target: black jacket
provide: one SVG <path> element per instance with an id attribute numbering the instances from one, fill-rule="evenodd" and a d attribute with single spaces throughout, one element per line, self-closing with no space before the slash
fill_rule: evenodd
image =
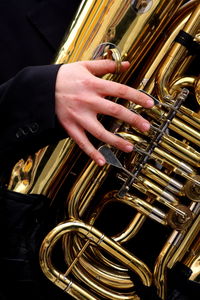
<path id="1" fill-rule="evenodd" d="M 60 128 L 55 114 L 54 103 L 54 95 L 55 81 L 59 65 L 53 65 L 55 55 L 79 4 L 80 0 L 0 0 L 0 7 L 0 140 L 0 174 L 2 186 L 15 162 L 20 158 L 25 157 L 28 153 L 33 152 L 48 144 L 66 136 L 65 132 Z M 4 187 L 0 187 L 0 233 L 1 237 L 0 258 L 0 300 L 10 300 L 15 298 L 32 300 L 61 299 L 71 299 L 44 277 L 40 269 L 38 259 L 38 252 L 41 241 L 47 233 L 50 215 L 48 198 L 38 195 L 23 195 L 8 191 Z"/>
<path id="2" fill-rule="evenodd" d="M 55 55 L 68 28 L 74 15 L 80 1 L 76 0 L 22 0 L 18 1 L 12 0 L 4 0 L 0 2 L 0 112 L 0 165 L 5 165 L 11 161 L 15 161 L 22 155 L 35 151 L 51 142 L 66 136 L 59 126 L 55 115 L 54 106 L 54 95 L 55 81 L 59 65 L 52 65 Z"/>

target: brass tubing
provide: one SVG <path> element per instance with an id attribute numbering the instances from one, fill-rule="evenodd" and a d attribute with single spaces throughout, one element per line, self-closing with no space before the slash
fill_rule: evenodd
<path id="1" fill-rule="evenodd" d="M 198 134 L 196 130 L 191 136 L 190 132 L 187 132 L 183 130 L 182 129 L 181 125 L 185 126 L 184 125 L 186 124 L 181 123 L 181 122 L 174 118 L 172 123 L 169 126 L 169 128 L 173 130 L 175 132 L 189 141 L 199 146 L 200 146 L 200 141 L 198 137 L 196 139 L 195 133 L 197 133 L 197 137 L 199 134 L 199 132 Z M 175 126 L 177 125 L 177 122 L 179 126 Z"/>
<path id="2" fill-rule="evenodd" d="M 159 209 L 155 207 L 150 203 L 153 202 L 151 198 L 145 200 L 145 201 L 134 196 L 129 194 L 123 197 L 118 197 L 118 193 L 117 191 L 114 191 L 110 192 L 104 196 L 104 202 L 107 203 L 110 201 L 116 201 L 112 199 L 115 199 L 121 202 L 126 204 L 134 208 L 138 211 L 127 227 L 121 232 L 118 234 L 114 236 L 111 238 L 117 242 L 123 243 L 133 238 L 138 232 L 145 221 L 147 216 L 154 220 L 163 225 L 167 225 L 166 219 L 166 215 Z M 137 185 L 136 188 L 138 188 Z"/>
<path id="3" fill-rule="evenodd" d="M 156 81 L 157 85 L 156 86 L 157 94 L 160 100 L 164 99 L 164 97 L 170 95 L 169 88 L 170 88 L 170 84 L 169 83 L 172 77 L 172 73 L 174 77 L 176 72 L 177 75 L 178 73 L 182 62 L 188 51 L 181 44 L 175 43 L 174 44 L 164 60 L 162 67 L 159 70 Z M 185 25 L 183 29 L 185 32 L 193 36 L 194 36 L 197 31 L 199 27 L 200 21 L 200 3 L 193 12 L 190 17 L 188 21 Z"/>
<path id="4" fill-rule="evenodd" d="M 86 238 L 99 246 L 109 253 L 109 254 L 114 256 L 126 266 L 134 271 L 139 276 L 143 283 L 145 285 L 149 286 L 151 283 L 151 273 L 145 264 L 132 255 L 119 245 L 112 240 L 108 238 L 96 229 L 80 221 L 72 221 L 70 222 L 66 222 L 60 224 L 51 231 L 46 237 L 42 244 L 40 252 L 40 258 L 41 266 L 44 272 L 51 269 L 51 273 L 55 272 L 51 265 L 51 253 L 54 246 L 59 239 L 64 235 L 70 232 L 78 232 L 84 235 Z M 133 299 L 131 298 L 123 298 L 114 296 L 117 298 L 108 298 L 111 299 Z M 104 289 L 103 293 L 107 293 Z M 90 282 L 92 285 L 94 284 Z"/>
<path id="5" fill-rule="evenodd" d="M 198 130 L 200 129 L 200 114 L 197 112 L 195 112 L 191 110 L 187 107 L 183 106 L 181 106 L 180 111 L 182 113 L 179 113 L 178 111 L 177 116 L 180 118 L 184 120 L 189 124 L 190 124 L 195 128 Z M 197 96 L 197 93 L 194 94 Z"/>
<path id="6" fill-rule="evenodd" d="M 183 264 L 187 266 L 192 272 L 189 278 L 190 281 L 194 281 L 200 284 L 200 235 L 199 235 L 192 244 L 192 245 L 189 249 L 188 254 L 187 252 L 186 256 L 183 261 Z"/>
<path id="7" fill-rule="evenodd" d="M 105 170 L 102 168 L 99 172 L 99 167 L 94 164 L 92 161 L 90 165 L 87 169 L 87 173 L 83 172 L 84 176 L 81 176 L 74 188 L 71 192 L 68 201 L 68 205 L 70 216 L 73 217 L 77 218 L 77 215 L 73 213 L 81 213 L 80 210 L 80 203 L 85 203 L 84 207 L 87 207 L 86 203 L 90 202 L 94 193 L 98 187 L 98 185 L 102 185 L 102 179 L 104 180 L 104 174 L 106 174 Z M 148 207 L 146 214 L 147 215 L 153 219 L 161 223 L 162 224 L 166 224 L 166 221 L 164 221 L 163 216 L 161 220 L 158 214 L 159 210 L 151 206 L 151 211 L 149 211 L 150 207 L 150 205 L 143 202 L 143 206 L 147 208 Z M 122 240 L 122 235 L 127 237 L 125 238 L 128 239 L 131 231 L 129 226 L 127 229 L 125 229 L 118 239 L 118 240 Z M 145 208 L 142 208 L 141 204 L 140 202 L 140 207 L 139 211 L 143 211 L 144 213 Z M 87 193 L 82 195 L 82 191 L 87 191 Z M 98 177 L 96 177 L 96 169 L 98 172 Z M 108 167 L 109 166 L 105 167 L 108 173 Z M 113 279 L 114 281 L 115 274 L 113 274 Z M 137 208 L 139 207 L 139 204 L 136 204 Z M 92 219 L 89 223 L 93 223 Z M 75 194 L 73 191 L 74 189 L 76 192 Z M 93 192 L 92 194 L 90 191 L 91 189 Z M 101 180 L 101 176 L 103 176 Z M 71 205 L 70 203 L 72 203 L 72 207 Z M 70 209 L 71 207 L 71 211 L 70 213 Z M 97 274 L 99 273 L 97 270 Z M 84 211 L 83 209 L 82 212 Z"/>
<path id="8" fill-rule="evenodd" d="M 52 248 L 49 249 L 48 240 L 47 242 L 46 237 L 41 246 L 39 255 L 40 263 L 41 268 L 44 273 L 48 279 L 52 282 L 62 290 L 66 292 L 73 297 L 78 300 L 87 300 L 85 299 L 92 300 L 100 300 L 102 299 L 98 298 L 91 293 L 80 285 L 74 282 L 55 269 L 52 264 L 51 258 L 51 254 Z"/>
<path id="9" fill-rule="evenodd" d="M 162 67 L 161 67 L 156 79 L 156 86 L 155 84 L 156 90 L 156 94 L 160 101 L 164 101 L 163 100 L 166 96 L 170 95 L 169 90 L 169 83 L 171 76 L 176 68 L 178 63 L 183 60 L 183 58 L 185 55 L 185 48 L 179 44 L 175 43 L 172 48 L 172 49 L 165 60 L 165 61 Z"/>
<path id="10" fill-rule="evenodd" d="M 99 282 L 105 284 L 110 287 L 118 289 L 128 289 L 133 288 L 133 283 L 128 274 L 128 269 L 122 268 L 122 266 L 111 263 L 104 257 L 102 256 L 100 251 L 92 252 L 92 245 L 89 250 L 79 257 L 77 266 L 76 267 L 79 272 L 77 271 L 78 278 L 80 272 L 87 273 L 94 278 L 98 279 Z M 78 254 L 84 246 L 84 241 L 77 235 L 75 235 L 72 240 L 71 244 L 72 244 L 70 248 L 73 249 L 73 256 L 70 252 L 72 262 L 78 255 Z M 115 269 L 115 273 L 113 276 L 113 267 Z M 65 242 L 68 243 L 67 239 Z"/>
<path id="11" fill-rule="evenodd" d="M 198 167 L 197 163 L 193 160 L 191 159 L 187 156 L 178 150 L 177 151 L 177 147 L 174 147 L 170 145 L 169 144 L 162 141 L 160 144 L 162 147 L 163 148 L 167 150 L 169 152 L 175 155 L 175 157 L 178 157 L 178 159 L 188 163 L 189 164 L 195 167 Z M 198 160 L 198 157 L 197 158 Z"/>
<path id="12" fill-rule="evenodd" d="M 79 60 L 92 59 L 95 48 L 103 42 L 110 42 L 116 45 L 120 50 L 123 59 L 128 59 L 131 63 L 131 70 L 137 66 L 141 61 L 154 40 L 158 38 L 164 28 L 183 2 L 182 0 L 178 1 L 154 0 L 150 8 L 144 13 L 140 15 L 135 13 L 131 6 L 130 1 L 120 0 L 116 2 L 110 1 L 99 0 L 84 4 L 76 17 L 80 22 L 74 23 L 70 30 L 69 36 L 63 45 L 56 59 L 57 63 L 69 62 Z M 162 14 L 162 16 L 156 24 L 152 21 L 152 14 Z M 130 74 L 127 73 L 125 77 L 122 73 L 117 80 L 126 81 Z M 121 34 L 126 31 L 126 35 Z M 97 25 L 94 27 L 94 21 Z M 134 37 L 132 34 L 134 29 Z"/>
<path id="13" fill-rule="evenodd" d="M 99 187 L 101 186 L 105 179 L 108 175 L 110 167 L 109 165 L 105 165 L 105 166 L 101 168 L 97 165 L 96 165 L 94 161 L 90 161 L 85 170 L 83 170 L 75 184 L 72 188 L 69 195 L 67 202 L 68 210 L 69 217 L 72 218 L 79 219 L 84 213 L 94 196 Z"/>
<path id="14" fill-rule="evenodd" d="M 26 162 L 21 163 L 21 161 L 18 162 L 13 170 L 9 184 L 7 189 L 24 194 L 41 194 L 53 199 L 55 198 L 59 189 L 63 182 L 70 172 L 80 155 L 79 149 L 71 139 L 66 139 L 61 141 L 57 144 L 46 147 L 38 151 L 34 156 L 29 158 Z M 31 166 L 27 174 L 27 172 L 24 168 L 29 162 L 31 158 Z M 17 181 L 15 171 L 17 169 L 20 175 Z M 24 185 L 24 177 L 30 179 Z M 45 165 L 41 172 L 39 165 Z"/>
<path id="15" fill-rule="evenodd" d="M 189 229 L 185 235 L 181 245 L 182 246 L 178 248 L 169 262 L 168 267 L 171 268 L 172 268 L 177 261 L 181 261 L 183 257 L 188 250 L 192 242 L 199 233 L 200 231 L 200 215 L 196 215 L 192 224 Z M 194 206 L 199 207 L 198 212 L 200 212 L 200 203 L 198 203 Z"/>
<path id="16" fill-rule="evenodd" d="M 184 231 L 178 232 L 175 229 L 164 246 L 156 262 L 154 269 L 154 281 L 158 291 L 158 294 L 162 300 L 166 300 L 166 288 L 167 284 L 166 279 L 167 281 L 166 274 L 167 268 L 172 268 L 178 260 L 180 261 L 182 256 L 187 252 L 188 248 L 191 244 L 196 235 L 199 233 L 200 215 L 198 215 L 199 211 L 199 203 L 189 207 L 191 211 L 197 215 L 193 220 L 192 225 Z"/>
<path id="17" fill-rule="evenodd" d="M 83 234 L 89 239 L 91 238 L 91 240 L 110 254 L 117 258 L 120 261 L 126 266 L 138 275 L 143 283 L 145 285 L 149 286 L 151 283 L 151 273 L 145 264 L 141 261 L 131 254 L 121 246 L 112 240 L 107 237 L 99 231 L 91 226 L 87 225 L 82 222 L 75 222 L 75 224 L 70 224 L 73 226 L 74 230 L 78 230 L 79 232 Z"/>
<path id="18" fill-rule="evenodd" d="M 66 261 L 73 276 L 78 279 L 85 283 L 86 286 L 90 287 L 93 291 L 102 297 L 105 297 L 105 299 L 131 300 L 135 299 L 135 294 L 134 290 L 128 292 L 121 290 L 121 292 L 115 288 L 115 290 L 108 287 L 108 286 L 110 282 L 108 280 L 106 285 L 103 285 L 99 276 L 102 276 L 106 281 L 105 274 L 101 272 L 102 271 L 98 269 L 97 268 L 95 277 L 92 278 L 88 272 L 89 270 L 91 274 L 91 269 L 88 270 L 84 269 L 81 263 L 81 256 L 74 250 L 74 246 L 72 245 L 80 244 L 79 241 L 74 241 L 73 236 L 71 242 L 66 247 L 70 247 L 70 251 L 67 255 L 67 257 Z M 127 282 L 125 281 L 125 283 L 121 282 L 121 284 L 126 286 Z M 117 272 L 114 276 L 115 281 L 117 276 Z M 65 273 L 69 275 L 68 269 Z M 93 243 L 92 238 L 91 241 Z M 121 281 L 123 277 L 124 276 L 122 276 Z M 120 286 L 120 282 L 119 280 L 119 284 Z M 55 270 L 54 268 L 51 269 Z M 73 267 L 70 266 L 73 265 Z M 75 264 L 73 263 L 76 262 Z M 64 275 L 66 278 L 65 274 Z"/>
<path id="19" fill-rule="evenodd" d="M 192 124 L 195 122 L 196 129 L 191 126 L 189 126 L 191 125 L 183 122 L 183 121 L 176 117 L 174 117 L 169 125 L 169 129 L 170 129 L 177 133 L 184 138 L 194 143 L 195 144 L 200 145 L 200 136 L 198 128 L 199 128 L 199 125 L 196 121 L 200 119 L 200 117 L 194 114 L 192 116 L 191 114 L 191 119 L 190 123 Z M 151 108 L 153 109 L 147 111 L 147 114 L 156 120 L 160 122 L 165 118 L 166 114 L 164 111 L 156 107 Z M 187 120 L 186 117 L 185 120 Z"/>
<path id="20" fill-rule="evenodd" d="M 175 195 L 179 195 L 181 194 L 180 190 L 178 190 L 172 185 L 171 185 L 165 181 L 157 175 L 155 173 L 147 172 L 145 175 L 147 178 L 148 179 L 155 182 L 160 186 L 166 191 L 171 193 Z"/>
<path id="21" fill-rule="evenodd" d="M 183 142 L 179 141 L 179 140 L 172 137 L 168 135 L 164 135 L 163 137 L 163 141 L 164 141 L 171 146 L 170 150 L 173 154 L 174 149 L 173 151 L 171 148 L 175 149 L 174 148 L 178 150 L 178 156 L 180 156 L 182 152 L 186 158 L 185 160 L 189 162 L 192 165 L 198 167 L 200 166 L 200 152 L 197 151 L 192 147 Z M 162 141 L 161 144 L 162 146 Z"/>
<path id="22" fill-rule="evenodd" d="M 169 184 L 165 183 L 167 182 L 165 181 L 155 174 L 148 172 L 148 175 L 146 172 L 145 176 L 148 177 L 146 178 L 152 181 L 157 183 L 157 185 L 158 185 L 165 191 L 175 195 L 180 195 L 180 190 L 178 190 L 173 186 Z"/>
<path id="23" fill-rule="evenodd" d="M 198 0 L 193 1 L 189 1 L 180 7 L 180 8 L 168 30 L 165 35 L 161 37 L 161 38 L 154 49 L 152 55 L 149 59 L 146 68 L 143 68 L 140 73 L 133 86 L 139 88 L 137 89 L 142 89 L 151 94 L 153 92 L 155 85 L 155 77 L 158 69 L 163 59 L 163 53 L 167 53 L 179 31 L 184 27 L 194 9 L 198 4 Z"/>
<path id="24" fill-rule="evenodd" d="M 176 180 L 175 180 L 163 172 L 149 164 L 146 164 L 146 165 L 143 172 L 146 175 L 150 174 L 152 177 L 152 174 L 154 174 L 158 177 L 162 179 L 163 179 L 164 182 L 168 184 L 167 185 L 166 187 L 170 186 L 169 185 L 174 187 L 177 191 L 179 191 L 183 188 L 183 184 L 182 184 Z"/>
<path id="25" fill-rule="evenodd" d="M 181 161 L 177 158 L 168 153 L 162 149 L 161 149 L 157 147 L 154 150 L 155 153 L 152 154 L 152 157 L 156 156 L 157 154 L 165 161 L 173 164 L 173 166 L 176 166 L 183 170 L 186 174 L 193 174 L 194 171 L 193 170 L 190 166 L 190 165 Z"/>
<path id="26" fill-rule="evenodd" d="M 117 199 L 135 208 L 139 211 L 160 223 L 164 225 L 166 225 L 166 217 L 164 213 L 163 213 L 158 209 L 157 209 L 146 202 L 141 200 L 142 199 L 135 199 L 131 201 L 131 197 L 127 197 L 123 199 L 121 198 Z M 133 230 L 135 229 L 135 221 L 132 221 L 129 225 L 120 235 L 116 237 L 112 237 L 114 241 L 122 242 L 124 238 L 126 240 L 130 239 L 134 234 L 135 234 Z M 109 195 L 104 198 L 105 203 L 106 203 L 111 199 L 116 199 L 117 195 L 117 193 L 111 192 Z M 108 279 L 104 279 L 103 273 L 101 273 L 99 268 L 97 268 L 96 271 L 96 276 L 102 279 L 102 280 L 106 280 Z M 116 274 L 114 272 L 111 277 L 112 277 L 111 281 L 115 282 L 115 278 Z M 76 275 L 80 277 L 80 271 L 81 267 L 80 266 L 77 270 Z M 70 243 L 69 244 L 69 239 L 66 244 L 70 247 L 69 245 L 71 244 L 71 248 L 73 244 L 74 243 Z M 89 272 L 91 271 L 89 265 L 88 266 L 87 271 Z M 85 176 L 89 181 L 90 183 L 90 177 Z M 71 257 L 70 261 L 71 261 L 75 258 Z M 68 255 L 68 262 L 69 260 L 69 253 Z M 85 180 L 84 183 L 86 182 Z M 101 208 L 103 207 L 102 205 Z M 81 259 L 80 262 L 81 264 Z"/>
<path id="27" fill-rule="evenodd" d="M 114 287 L 118 287 L 124 289 L 128 288 L 133 287 L 133 284 L 129 277 L 127 267 L 126 270 L 123 266 L 110 261 L 110 260 L 101 254 L 99 250 L 91 246 L 89 251 L 85 252 L 80 256 L 79 254 L 84 247 L 85 241 L 76 235 L 65 235 L 63 238 L 63 243 L 67 248 L 71 249 L 65 256 L 66 263 L 71 266 L 78 258 L 76 269 L 80 271 L 71 270 L 76 276 L 78 279 L 80 276 L 80 272 L 85 273 L 89 273 L 90 277 L 93 276 L 94 280 L 98 279 L 100 283 L 104 282 L 108 286 Z M 91 251 L 93 252 L 93 256 L 91 255 Z M 95 274 L 93 272 L 96 267 Z"/>
<path id="28" fill-rule="evenodd" d="M 114 270 L 120 271 L 122 272 L 126 272 L 129 270 L 122 265 L 120 265 L 116 262 L 112 262 L 109 260 L 108 259 L 103 253 L 104 252 L 98 251 L 100 250 L 96 247 L 92 247 L 90 248 L 92 253 L 94 254 L 93 256 L 94 260 L 96 256 L 97 257 L 100 259 L 102 258 L 102 260 L 106 265 L 107 266 L 114 268 Z"/>
<path id="29" fill-rule="evenodd" d="M 190 126 L 184 123 L 177 118 L 174 118 L 172 122 L 172 124 L 183 130 L 190 135 L 193 135 L 191 136 L 196 137 L 196 141 L 199 142 L 198 145 L 200 142 L 200 134 L 198 130 L 196 130 Z M 170 126 L 169 127 L 170 129 Z"/>
<path id="30" fill-rule="evenodd" d="M 154 220 L 163 225 L 165 225 L 167 224 L 165 218 L 166 217 L 164 213 L 159 209 L 155 207 L 150 205 L 146 202 L 141 200 L 137 198 L 133 200 L 135 201 L 130 202 L 129 206 L 130 205 L 135 208 L 140 212 L 146 216 L 147 216 Z"/>
<path id="31" fill-rule="evenodd" d="M 180 233 L 174 230 L 167 241 L 166 242 L 161 251 L 156 261 L 154 268 L 154 277 L 153 275 L 155 285 L 157 289 L 157 293 L 159 297 L 163 300 L 166 300 L 167 293 L 166 289 L 167 285 L 166 271 L 168 262 L 173 255 L 176 249 L 180 244 L 181 243 L 182 233 Z"/>
<path id="32" fill-rule="evenodd" d="M 194 88 L 195 92 L 196 99 L 198 104 L 200 105 L 200 78 L 197 79 L 197 80 Z M 198 109 L 198 116 L 200 116 L 200 112 Z"/>
<path id="33" fill-rule="evenodd" d="M 153 219 L 164 225 L 166 224 L 166 215 L 160 210 L 154 207 L 149 203 L 137 197 L 128 194 L 123 197 L 119 197 L 117 191 L 111 191 L 113 192 L 109 192 L 105 197 L 106 200 L 106 198 L 111 199 L 116 199 L 121 202 L 126 204 L 134 208 L 136 208 L 137 211 L 144 214 L 144 215 L 148 216 Z"/>
<path id="34" fill-rule="evenodd" d="M 171 84 L 171 89 L 174 90 L 179 90 L 184 87 L 194 87 L 195 85 L 196 79 L 198 78 L 194 77 L 184 77 L 180 78 L 176 78 L 174 82 L 172 83 Z"/>
<path id="35" fill-rule="evenodd" d="M 146 219 L 146 216 L 143 214 L 138 212 L 135 216 L 131 221 L 127 229 L 122 232 L 118 234 L 113 237 L 112 237 L 115 241 L 120 243 L 124 243 L 133 238 L 139 231 L 144 223 Z"/>
<path id="36" fill-rule="evenodd" d="M 101 252 L 96 250 L 92 260 L 88 252 L 89 251 L 85 252 L 80 255 L 85 246 L 84 241 L 80 237 L 72 235 L 64 236 L 64 242 L 66 247 L 70 249 L 65 256 L 65 260 L 69 268 L 65 274 L 68 274 L 70 269 L 70 272 L 79 280 L 83 280 L 88 286 L 92 287 L 102 295 L 103 286 L 102 284 L 106 283 L 107 289 L 103 294 L 107 294 L 107 296 L 111 297 L 118 297 L 115 292 L 110 290 L 110 288 L 119 288 L 122 290 L 133 287 L 133 283 L 129 277 L 126 269 L 109 261 L 105 257 L 101 255 Z M 129 299 L 129 295 L 124 291 L 126 294 L 126 299 Z M 96 268 L 96 271 L 94 275 L 93 268 Z M 101 260 L 101 265 L 97 262 Z M 92 247 L 91 250 L 95 250 Z M 125 294 L 122 295 L 125 297 Z"/>
<path id="37" fill-rule="evenodd" d="M 171 204 L 174 205 L 178 204 L 178 199 L 175 198 L 174 195 L 162 189 L 162 188 L 155 184 L 151 181 L 146 178 L 142 178 L 141 176 L 141 181 L 144 186 L 148 187 L 151 191 L 151 193 L 156 194 L 154 195 L 160 196 L 164 198 L 166 202 L 165 205 Z"/>

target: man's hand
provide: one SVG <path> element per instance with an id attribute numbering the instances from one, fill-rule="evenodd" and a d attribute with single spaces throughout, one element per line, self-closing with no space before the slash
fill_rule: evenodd
<path id="1" fill-rule="evenodd" d="M 125 152 L 129 152 L 133 150 L 133 145 L 129 142 L 115 135 L 104 128 L 97 118 L 98 114 L 108 115 L 114 117 L 132 125 L 141 131 L 148 131 L 151 125 L 143 117 L 133 113 L 123 106 L 108 100 L 104 98 L 109 96 L 122 98 L 138 104 L 144 107 L 149 108 L 154 105 L 153 100 L 145 94 L 125 85 L 100 78 L 102 76 L 108 73 L 114 73 L 116 66 L 115 62 L 110 60 L 98 60 L 96 61 L 85 61 L 66 64 L 62 65 L 58 71 L 55 95 L 56 100 L 55 105 L 56 113 L 59 121 L 72 139 L 78 144 L 80 148 L 94 160 L 97 164 L 101 166 L 105 164 L 105 159 L 101 153 L 94 147 L 87 137 L 86 131 L 103 142 L 111 145 Z M 127 70 L 129 66 L 129 62 L 123 62 L 121 72 Z"/>

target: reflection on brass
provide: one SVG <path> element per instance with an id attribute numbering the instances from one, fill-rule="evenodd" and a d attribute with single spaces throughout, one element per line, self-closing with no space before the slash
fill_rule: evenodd
<path id="1" fill-rule="evenodd" d="M 177 208 L 185 213 L 185 216 L 181 216 L 181 215 L 171 210 L 168 215 L 168 222 L 171 226 L 173 228 L 177 230 L 184 230 L 188 227 L 189 227 L 192 222 L 192 217 L 193 219 L 192 213 L 189 208 L 183 205 L 181 205 L 177 206 Z"/>
<path id="2" fill-rule="evenodd" d="M 97 46 L 99 47 L 96 48 L 92 57 L 92 59 L 98 60 L 101 59 L 107 59 L 114 60 L 116 63 L 116 68 L 115 72 L 118 73 L 120 72 L 121 68 L 121 64 L 122 60 L 120 51 L 117 47 L 117 46 L 111 43 L 103 43 Z"/>
<path id="3" fill-rule="evenodd" d="M 93 244 L 94 243 L 96 244 L 106 251 L 107 251 L 116 258 L 133 271 L 138 273 L 143 282 L 146 286 L 150 286 L 151 282 L 151 274 L 149 270 L 145 264 L 129 253 L 123 248 L 96 229 L 80 221 L 76 220 L 77 221 L 66 222 L 60 224 L 49 233 L 46 238 L 46 242 L 42 244 L 40 259 L 41 266 L 45 273 L 48 278 L 51 278 L 56 285 L 62 289 L 63 289 L 63 284 L 70 285 L 70 280 L 62 274 L 58 274 L 56 270 L 52 268 L 51 261 L 52 248 L 58 239 L 64 235 L 69 232 L 75 232 L 80 233 L 86 237 L 89 243 Z M 125 293 L 123 297 L 118 295 L 106 288 L 104 288 L 103 294 L 107 296 L 108 299 L 135 299 L 134 296 L 135 293 Z M 96 299 L 84 290 L 80 288 L 77 284 L 73 283 L 72 282 L 72 286 L 69 288 L 68 293 L 73 296 L 74 292 L 78 290 L 80 294 L 79 296 L 83 298 L 83 296 L 87 294 L 88 299 Z M 94 282 L 90 282 L 90 278 L 83 278 L 90 283 L 94 287 L 102 294 L 102 287 L 93 281 Z M 56 279 L 59 277 L 59 281 Z"/>
<path id="4" fill-rule="evenodd" d="M 127 194 L 127 195 L 123 197 L 119 197 L 119 196 L 117 193 L 117 191 L 112 191 L 105 195 L 104 200 L 105 201 L 107 202 L 112 200 L 119 201 L 137 209 L 140 212 L 147 216 L 148 216 L 154 220 L 158 221 L 159 222 L 164 225 L 166 224 L 166 214 L 159 209 L 147 202 L 137 197 Z"/>
<path id="5" fill-rule="evenodd" d="M 199 203 L 192 203 L 189 208 L 193 214 L 193 221 L 190 226 L 183 231 L 174 230 L 164 245 L 156 261 L 154 271 L 154 278 L 156 287 L 159 291 L 159 295 L 161 299 L 166 299 L 166 292 L 165 288 L 166 282 L 166 273 L 163 271 L 167 269 L 172 269 L 174 265 L 178 262 L 184 262 L 191 255 L 188 251 L 189 248 L 192 247 L 192 243 L 198 239 L 200 227 L 200 207 Z"/>
<path id="6" fill-rule="evenodd" d="M 197 82 L 196 80 L 195 92 L 196 98 L 199 105 L 200 105 L 200 78 L 198 78 Z"/>
<path id="7" fill-rule="evenodd" d="M 193 176 L 195 177 L 193 178 L 199 182 L 199 186 L 197 183 L 191 181 L 187 181 L 187 184 L 186 182 L 184 189 L 185 187 L 185 192 L 188 198 L 194 201 L 200 201 L 200 177 L 199 175 L 195 175 L 197 176 Z"/>
<path id="8" fill-rule="evenodd" d="M 199 45 L 200 43 L 200 32 L 199 32 L 195 35 L 194 40 L 194 41 L 198 43 Z"/>
<path id="9" fill-rule="evenodd" d="M 191 281 L 198 282 L 200 273 L 199 254 L 200 205 L 199 201 L 200 131 L 200 86 L 197 56 L 180 43 L 174 40 L 181 30 L 192 36 L 194 43 L 199 43 L 200 17 L 200 7 L 199 0 L 188 1 L 180 0 L 153 0 L 141 1 L 119 0 L 83 0 L 68 33 L 59 51 L 55 63 L 70 63 L 75 61 L 107 58 L 116 61 L 116 74 L 107 74 L 102 78 L 131 86 L 150 94 L 152 98 L 157 100 L 153 108 L 146 109 L 137 104 L 120 99 L 108 99 L 118 102 L 125 107 L 149 120 L 151 127 L 149 132 L 140 132 L 131 125 L 115 119 L 101 116 L 101 121 L 109 131 L 134 144 L 134 150 L 130 153 L 124 153 L 107 145 L 97 144 L 98 149 L 109 149 L 110 157 L 106 166 L 100 167 L 86 157 L 70 138 L 61 141 L 57 144 L 47 146 L 26 160 L 20 160 L 13 169 L 8 187 L 12 191 L 24 194 L 41 194 L 49 198 L 51 204 L 59 200 L 60 206 L 62 196 L 65 204 L 64 220 L 47 235 L 42 243 L 39 255 L 42 270 L 49 280 L 76 299 L 83 300 L 119 299 L 124 300 L 140 300 L 138 284 L 151 287 L 162 300 L 168 299 L 168 269 L 172 269 L 177 262 L 182 263 L 192 270 Z M 61 248 L 59 252 L 59 261 L 63 252 L 62 270 L 58 267 L 55 252 L 60 245 L 57 241 L 61 241 Z M 120 72 L 121 62 L 125 60 L 130 61 L 130 68 L 125 72 Z M 112 212 L 106 218 L 104 214 L 110 207 Z M 126 211 L 126 215 L 123 219 L 123 207 Z M 119 205 L 119 212 L 115 209 L 115 205 Z M 116 216 L 116 220 L 110 221 L 112 216 Z M 112 226 L 116 231 L 109 230 Z"/>
<path id="10" fill-rule="evenodd" d="M 189 253 L 186 257 L 184 263 L 187 267 L 191 269 L 192 272 L 189 278 L 192 281 L 196 281 L 194 282 L 200 283 L 200 237 L 199 235 L 195 241 L 194 239 L 194 241 L 189 249 Z"/>
<path id="11" fill-rule="evenodd" d="M 147 0 L 140 0 L 136 1 L 136 3 L 135 7 L 138 9 L 140 9 L 142 7 L 146 7 L 147 5 Z"/>
<path id="12" fill-rule="evenodd" d="M 147 4 L 147 0 L 136 0 L 135 3 L 136 1 L 135 8 L 138 10 L 142 9 L 140 8 L 145 8 L 146 7 L 148 3 Z"/>

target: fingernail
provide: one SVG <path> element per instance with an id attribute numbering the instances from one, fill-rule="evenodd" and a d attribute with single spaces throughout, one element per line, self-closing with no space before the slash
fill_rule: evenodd
<path id="1" fill-rule="evenodd" d="M 99 166 L 103 166 L 105 163 L 106 162 L 102 159 L 99 159 L 97 162 L 97 163 Z"/>
<path id="2" fill-rule="evenodd" d="M 143 90 L 139 89 L 139 91 L 147 95 L 152 98 L 153 102 L 152 101 L 153 105 L 158 105 L 159 104 L 159 100 L 152 95 Z M 147 102 L 148 104 L 149 99 Z M 152 107 L 152 104 L 151 105 Z"/>
<path id="3" fill-rule="evenodd" d="M 148 131 L 150 128 L 150 123 L 149 122 L 145 122 L 142 124 L 142 128 L 144 131 Z"/>
<path id="4" fill-rule="evenodd" d="M 129 145 L 131 144 L 125 146 L 125 151 L 129 152 L 133 151 L 133 145 Z"/>
<path id="5" fill-rule="evenodd" d="M 154 101 L 151 99 L 150 99 L 146 101 L 146 105 L 149 107 L 155 106 L 154 105 Z"/>

